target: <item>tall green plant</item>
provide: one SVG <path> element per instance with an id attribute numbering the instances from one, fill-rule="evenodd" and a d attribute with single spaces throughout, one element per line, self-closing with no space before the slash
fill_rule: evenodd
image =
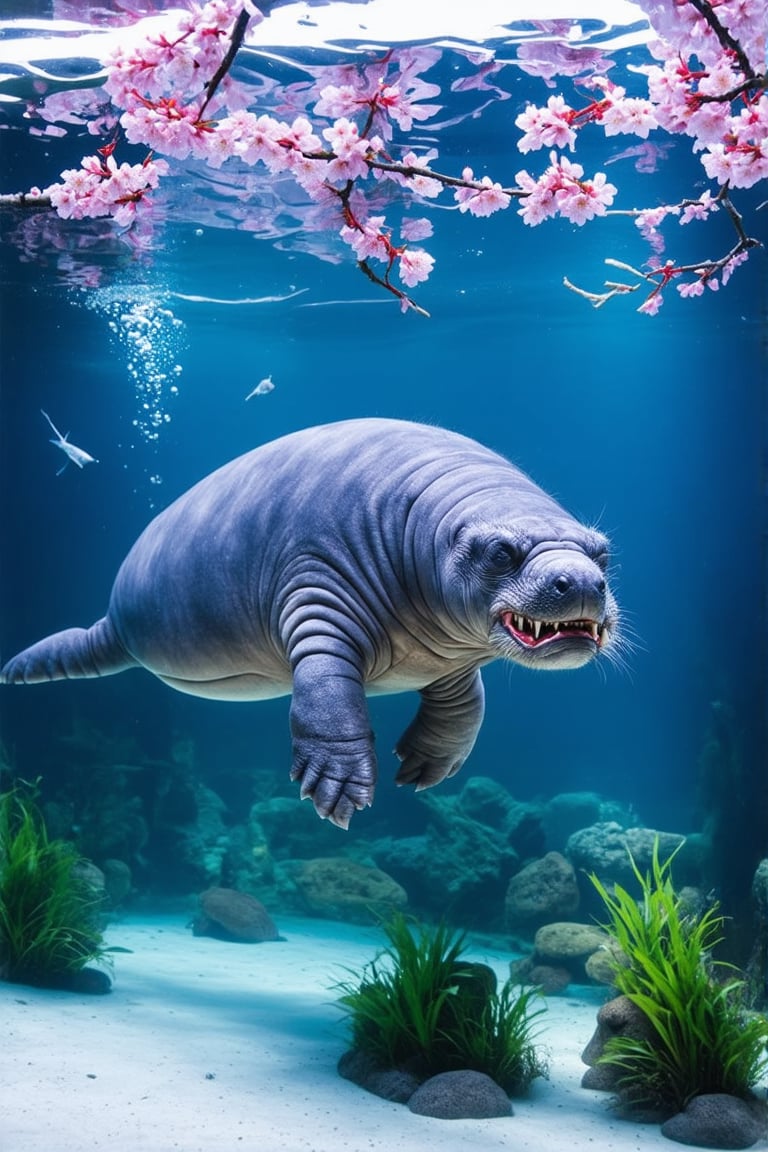
<path id="1" fill-rule="evenodd" d="M 545 1009 L 533 1007 L 534 990 L 519 990 L 516 996 L 510 981 L 498 992 L 484 980 L 477 967 L 461 959 L 466 949 L 466 937 L 442 925 L 414 933 L 403 914 L 397 913 L 383 925 L 389 944 L 365 969 L 359 981 L 338 984 L 340 1005 L 350 1021 L 353 1048 L 366 1053 L 379 1063 L 394 1067 L 406 1066 L 429 1075 L 448 1070 L 469 1069 L 486 1072 L 509 1092 L 522 1090 L 537 1076 L 545 1074 L 545 1067 L 534 1045 L 534 1020 Z"/>
<path id="2" fill-rule="evenodd" d="M 34 790 L 20 786 L 0 795 L 0 976 L 9 981 L 43 985 L 60 982 L 61 977 L 78 972 L 89 962 L 103 960 L 106 952 L 98 924 L 98 903 L 76 869 L 81 859 L 75 847 L 67 841 L 49 839 L 45 825 L 34 798 Z"/>
<path id="3" fill-rule="evenodd" d="M 642 891 L 639 902 L 619 884 L 610 893 L 594 874 L 589 877 L 608 910 L 609 923 L 605 926 L 629 961 L 628 966 L 616 965 L 615 986 L 643 1011 L 654 1033 L 648 1041 L 619 1035 L 608 1040 L 601 1061 L 624 1072 L 619 1086 L 626 1101 L 672 1113 L 681 1110 L 693 1096 L 705 1093 L 727 1093 L 745 1097 L 767 1068 L 768 1019 L 745 1010 L 742 1000 L 743 980 L 727 975 L 730 966 L 711 960 L 711 951 L 722 938 L 724 920 L 716 903 L 699 916 L 688 915 L 670 880 L 673 856 L 661 863 L 656 840 L 650 872 L 642 874 L 630 854 L 631 867 Z"/>

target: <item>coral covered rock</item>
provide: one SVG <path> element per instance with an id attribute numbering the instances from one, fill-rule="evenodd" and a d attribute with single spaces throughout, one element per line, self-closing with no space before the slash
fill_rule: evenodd
<path id="1" fill-rule="evenodd" d="M 193 921 L 193 934 L 197 936 L 209 936 L 219 939 L 250 943 L 280 940 L 280 936 L 269 914 L 261 902 L 251 895 L 233 889 L 216 887 L 203 892 L 200 896 L 200 911 Z"/>
<path id="2" fill-rule="evenodd" d="M 569 837 L 574 833 L 593 824 L 610 821 L 618 821 L 622 827 L 629 827 L 632 822 L 631 813 L 618 802 L 606 799 L 594 792 L 580 791 L 555 794 L 545 805 L 542 814 L 542 827 L 545 837 L 547 850 L 564 851 Z"/>
<path id="3" fill-rule="evenodd" d="M 618 882 L 625 886 L 634 884 L 632 859 L 641 873 L 650 869 L 655 844 L 658 840 L 658 852 L 660 860 L 666 860 L 676 852 L 675 871 L 678 882 L 689 881 L 698 871 L 700 848 L 693 839 L 689 850 L 684 835 L 671 832 L 661 832 L 648 828 L 624 828 L 614 820 L 584 827 L 570 836 L 566 848 L 566 854 L 576 869 L 595 874 L 604 882 Z"/>

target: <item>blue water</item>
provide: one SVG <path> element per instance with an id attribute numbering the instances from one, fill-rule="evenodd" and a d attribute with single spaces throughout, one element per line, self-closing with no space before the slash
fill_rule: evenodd
<path id="1" fill-rule="evenodd" d="M 615 300 L 599 311 L 561 287 L 563 275 L 585 287 L 600 288 L 606 255 L 640 265 L 648 251 L 629 221 L 614 218 L 579 229 L 560 221 L 529 230 L 509 211 L 481 221 L 426 206 L 435 225 L 433 277 L 412 293 L 432 316 L 406 315 L 356 271 L 340 243 L 329 242 L 336 264 L 307 253 L 301 228 L 285 242 L 257 238 L 208 212 L 199 220 L 184 198 L 200 175 L 179 169 L 171 210 L 155 230 L 149 251 L 135 254 L 100 227 L 62 225 L 48 236 L 14 211 L 0 212 L 2 295 L 0 363 L 2 657 L 54 630 L 91 622 L 104 612 L 114 572 L 148 519 L 198 479 L 235 455 L 300 427 L 354 416 L 383 415 L 437 423 L 475 437 L 512 459 L 577 516 L 600 525 L 613 541 L 612 579 L 632 648 L 623 670 L 607 665 L 547 676 L 495 664 L 486 671 L 487 715 L 473 757 L 445 792 L 455 792 L 471 773 L 495 777 L 521 800 L 589 789 L 621 802 L 650 827 L 686 832 L 702 828 L 702 754 L 711 732 L 713 702 L 732 708 L 740 758 L 729 792 L 748 874 L 764 845 L 765 700 L 765 259 L 757 252 L 721 292 L 683 301 L 672 290 L 656 319 L 636 313 L 637 298 Z M 76 780 L 88 755 L 72 736 L 97 730 L 113 743 L 114 760 L 167 758 L 175 740 L 191 739 L 200 773 L 242 819 L 253 796 L 252 771 L 267 768 L 284 780 L 289 769 L 288 700 L 249 705 L 211 703 L 177 694 L 142 672 L 112 678 L 1 691 L 0 732 L 15 772 L 28 779 Z M 440 167 L 459 169 L 465 162 L 507 184 L 521 166 L 540 171 L 544 155 L 519 157 L 513 120 L 527 101 L 547 98 L 543 82 L 517 72 L 495 78 L 509 96 L 442 134 Z M 423 810 L 411 792 L 395 790 L 393 744 L 415 709 L 416 696 L 402 695 L 371 702 L 381 769 L 376 804 L 353 819 L 354 834 L 406 834 L 423 826 Z M 4 191 L 46 183 L 93 146 L 81 133 L 58 140 L 32 139 L 10 109 L 2 138 Z M 700 166 L 683 139 L 658 174 L 637 173 L 630 157 L 607 168 L 626 205 L 649 205 L 703 186 Z M 716 255 L 732 241 L 722 218 L 708 226 L 668 227 L 676 260 Z M 49 442 L 41 408 L 99 463 L 56 476 L 63 458 Z M 588 173 L 634 140 L 609 146 L 584 134 L 577 157 Z M 442 100 L 450 112 L 451 53 L 429 75 L 444 86 Z M 156 321 L 149 350 L 137 350 L 137 316 Z M 246 393 L 271 373 L 275 391 L 244 404 Z M 738 196 L 744 212 L 760 203 L 756 191 Z M 264 303 L 211 303 L 217 301 L 291 297 Z M 99 234 L 100 242 L 85 250 L 74 241 Z M 345 834 L 328 827 L 329 852 Z M 764 212 L 749 219 L 765 235 Z"/>

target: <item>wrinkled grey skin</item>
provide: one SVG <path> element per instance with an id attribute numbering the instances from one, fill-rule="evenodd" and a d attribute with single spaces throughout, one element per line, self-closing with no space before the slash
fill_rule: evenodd
<path id="1" fill-rule="evenodd" d="M 10 684 L 113 674 L 139 664 L 178 690 L 219 699 L 256 700 L 292 693 L 293 777 L 321 815 L 346 828 L 354 811 L 373 802 L 376 761 L 365 694 L 419 690 L 420 709 L 395 748 L 401 764 L 396 780 L 426 789 L 458 771 L 473 747 L 484 713 L 480 666 L 500 657 L 534 668 L 573 668 L 586 663 L 614 642 L 618 611 L 605 581 L 607 542 L 601 534 L 580 524 L 509 462 L 470 439 L 438 428 L 385 419 L 361 419 L 307 429 L 265 445 L 227 464 L 197 484 L 148 525 L 118 571 L 106 616 L 88 629 L 74 628 L 50 636 L 8 661 L 1 679 Z"/>

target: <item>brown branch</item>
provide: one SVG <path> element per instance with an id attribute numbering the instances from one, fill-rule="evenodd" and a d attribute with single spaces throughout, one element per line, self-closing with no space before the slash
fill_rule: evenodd
<path id="1" fill-rule="evenodd" d="M 428 318 L 430 317 L 430 313 L 423 308 L 404 292 L 391 283 L 387 278 L 380 277 L 371 267 L 366 259 L 358 262 L 358 268 L 375 284 L 390 292 L 409 308 L 421 315 Z"/>
<path id="2" fill-rule="evenodd" d="M 716 94 L 708 94 L 697 92 L 692 96 L 697 104 L 716 103 L 728 104 L 744 93 L 756 89 L 768 89 L 768 74 L 761 73 L 753 75 L 726 93 Z"/>
<path id="3" fill-rule="evenodd" d="M 212 99 L 219 85 L 229 71 L 242 44 L 250 18 L 249 13 L 243 7 L 233 27 L 229 47 L 222 61 L 211 80 L 206 84 L 206 96 L 197 118 L 202 119 L 205 110 Z"/>

